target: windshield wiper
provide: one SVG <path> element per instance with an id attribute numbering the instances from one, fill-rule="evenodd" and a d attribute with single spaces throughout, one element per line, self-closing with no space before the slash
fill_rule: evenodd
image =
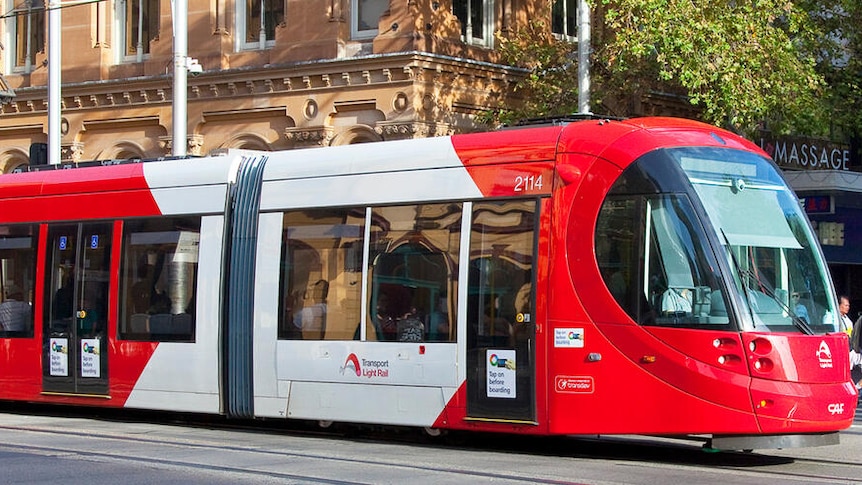
<path id="1" fill-rule="evenodd" d="M 815 333 L 806 320 L 798 316 L 776 293 L 773 287 L 767 282 L 762 281 L 752 271 L 747 269 L 743 270 L 740 265 L 733 251 L 729 241 L 722 228 L 721 233 L 731 257 L 732 262 L 740 278 L 746 278 L 742 282 L 745 297 L 748 301 L 749 312 L 754 322 L 754 310 L 752 309 L 753 303 L 748 293 L 749 287 L 747 280 L 749 278 L 753 279 L 758 284 L 760 292 L 770 297 L 784 311 L 789 315 L 795 327 L 804 334 L 809 335 L 815 335 Z"/>
<path id="2" fill-rule="evenodd" d="M 759 280 L 755 274 L 750 270 L 743 270 L 747 277 L 754 278 L 758 283 L 760 287 L 761 293 L 765 294 L 770 297 L 773 301 L 777 303 L 779 307 L 789 315 L 794 325 L 803 333 L 809 335 L 814 335 L 815 333 L 804 318 L 800 317 L 779 297 L 774 289 L 766 282 Z"/>

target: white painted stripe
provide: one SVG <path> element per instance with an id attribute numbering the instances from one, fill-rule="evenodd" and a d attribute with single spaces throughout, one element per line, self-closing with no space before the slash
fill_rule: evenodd
<path id="1" fill-rule="evenodd" d="M 282 233 L 282 215 L 275 213 L 260 215 L 256 259 L 254 305 L 254 329 L 253 333 L 254 343 L 254 390 L 255 398 L 278 397 L 276 366 L 277 327 L 280 295 L 280 268 Z M 279 406 L 282 412 L 286 404 L 286 395 Z"/>
<path id="2" fill-rule="evenodd" d="M 336 176 L 347 174 L 358 174 L 397 171 L 404 171 L 463 166 L 451 143 L 451 137 L 436 137 L 430 138 L 371 143 L 321 148 L 294 150 L 268 153 L 269 158 L 264 175 L 264 180 Z"/>
<path id="3" fill-rule="evenodd" d="M 232 179 L 241 156 L 251 152 L 237 150 L 221 156 L 143 163 L 144 176 L 154 198 L 163 215 L 219 213 L 224 211 L 228 180 Z"/>
<path id="4" fill-rule="evenodd" d="M 229 180 L 234 161 L 249 151 L 231 151 L 223 156 L 208 157 L 179 160 L 171 160 L 143 163 L 144 176 L 150 188 L 160 188 L 223 184 Z"/>
<path id="5" fill-rule="evenodd" d="M 290 398 L 288 402 L 288 414 L 290 418 L 355 422 L 410 426 L 432 426 L 455 391 L 454 388 L 404 386 L 395 386 L 376 384 L 347 384 L 320 382 L 292 382 L 290 388 Z"/>
<path id="6" fill-rule="evenodd" d="M 482 198 L 482 193 L 463 166 L 443 169 L 335 176 L 322 178 L 291 179 L 265 182 L 262 191 L 261 210 L 373 204 L 385 204 L 406 202 L 415 203 L 430 201 Z"/>
<path id="7" fill-rule="evenodd" d="M 224 220 L 222 216 L 202 217 L 196 301 L 196 341 L 192 343 L 166 342 L 159 344 L 134 387 L 125 406 L 135 408 L 206 412 L 217 412 L 219 408 L 219 356 L 220 342 L 217 329 L 220 318 L 220 308 L 221 254 Z M 195 403 L 192 409 L 189 403 Z"/>
<path id="8" fill-rule="evenodd" d="M 206 214 L 223 213 L 225 209 L 225 202 L 227 195 L 227 187 L 225 183 L 221 185 L 180 187 L 157 189 L 150 190 L 163 215 L 198 214 Z"/>

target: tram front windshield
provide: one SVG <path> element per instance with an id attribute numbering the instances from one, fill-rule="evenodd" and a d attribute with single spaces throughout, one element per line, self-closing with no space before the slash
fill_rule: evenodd
<path id="1" fill-rule="evenodd" d="M 595 235 L 597 265 L 612 297 L 640 325 L 734 331 L 825 333 L 839 331 L 833 291 L 823 256 L 797 198 L 785 183 L 777 168 L 767 159 L 749 152 L 726 148 L 689 147 L 657 150 L 644 155 L 624 170 L 610 190 L 598 216 Z"/>
<path id="2" fill-rule="evenodd" d="M 680 149 L 668 151 L 686 174 L 706 212 L 727 259 L 739 297 L 737 301 L 740 308 L 739 323 L 743 330 L 815 333 L 827 333 L 839 330 L 838 314 L 834 306 L 833 292 L 822 255 L 798 199 L 785 183 L 775 167 L 765 159 L 747 152 L 725 149 Z"/>

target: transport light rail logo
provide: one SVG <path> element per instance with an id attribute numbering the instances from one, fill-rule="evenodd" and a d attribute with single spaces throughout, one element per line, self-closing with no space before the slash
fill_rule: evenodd
<path id="1" fill-rule="evenodd" d="M 341 374 L 344 375 L 345 371 L 349 369 L 353 371 L 357 377 L 365 377 L 369 379 L 388 379 L 390 369 L 388 360 L 368 360 L 363 358 L 359 358 L 355 353 L 351 353 L 347 357 L 344 364 L 340 369 Z"/>
<path id="2" fill-rule="evenodd" d="M 357 356 L 352 352 L 347 358 L 343 366 L 341 367 L 340 371 L 343 376 L 346 370 L 351 368 L 357 376 L 361 376 L 361 367 L 358 360 Z"/>
<path id="3" fill-rule="evenodd" d="M 831 350 L 825 341 L 821 341 L 817 354 L 819 364 L 822 369 L 833 368 L 833 360 Z"/>

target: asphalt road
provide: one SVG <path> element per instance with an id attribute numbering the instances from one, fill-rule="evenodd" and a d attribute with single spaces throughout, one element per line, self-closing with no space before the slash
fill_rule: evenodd
<path id="1" fill-rule="evenodd" d="M 756 450 L 752 453 L 705 453 L 695 442 L 634 437 L 535 438 L 504 436 L 473 438 L 437 443 L 406 435 L 379 433 L 324 436 L 302 431 L 217 427 L 183 423 L 138 421 L 28 413 L 18 408 L 0 414 L 0 484 L 52 484 L 79 481 L 92 485 L 121 483 L 134 485 L 163 483 L 210 484 L 318 483 L 333 484 L 517 484 L 536 483 L 559 484 L 632 484 L 683 483 L 761 484 L 862 483 L 862 419 L 842 433 L 840 445 L 804 449 Z"/>

